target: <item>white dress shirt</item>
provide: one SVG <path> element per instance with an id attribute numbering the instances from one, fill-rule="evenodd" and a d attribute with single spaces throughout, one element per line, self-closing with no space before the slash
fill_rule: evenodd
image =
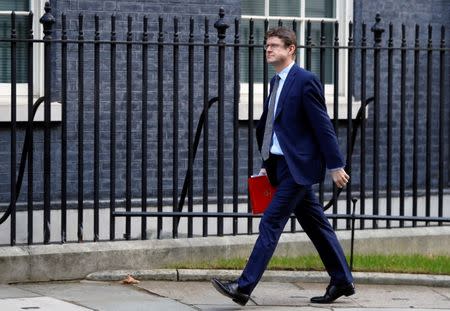
<path id="1" fill-rule="evenodd" d="M 278 75 L 280 78 L 275 101 L 274 116 L 275 119 L 279 98 L 286 79 L 290 70 L 295 63 L 293 60 L 292 63 L 286 67 L 280 72 L 279 71 Z M 275 130 L 273 131 L 272 144 L 270 149 L 270 153 L 278 155 L 283 155 L 283 152 L 280 145 L 276 135 Z"/>

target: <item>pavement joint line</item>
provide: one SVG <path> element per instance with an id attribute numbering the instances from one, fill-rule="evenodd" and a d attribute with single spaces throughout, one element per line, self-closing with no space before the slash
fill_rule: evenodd
<path id="1" fill-rule="evenodd" d="M 154 281 L 167 280 L 180 282 L 185 281 L 209 281 L 212 277 L 216 277 L 226 280 L 235 280 L 240 274 L 240 270 L 183 269 L 182 269 L 154 269 L 150 270 L 107 270 L 92 273 L 86 276 L 86 280 L 95 281 L 119 281 L 129 275 L 139 280 L 145 280 Z M 353 272 L 355 283 L 362 284 L 395 285 L 418 285 L 436 287 L 450 287 L 450 275 L 437 275 L 415 274 L 367 272 Z M 326 272 L 318 271 L 293 271 L 267 270 L 263 276 L 262 281 L 266 281 L 292 283 L 300 282 L 313 283 L 328 283 L 329 277 Z"/>

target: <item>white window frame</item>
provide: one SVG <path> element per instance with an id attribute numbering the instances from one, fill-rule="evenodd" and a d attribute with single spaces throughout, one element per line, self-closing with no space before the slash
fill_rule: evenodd
<path id="1" fill-rule="evenodd" d="M 316 22 L 333 22 L 338 21 L 339 25 L 339 31 L 340 45 L 346 45 L 348 40 L 348 25 L 353 17 L 353 0 L 336 0 L 336 18 L 317 18 L 305 17 L 305 0 L 300 0 L 301 17 L 296 17 L 270 16 L 266 14 L 269 12 L 269 0 L 264 0 L 265 7 L 264 11 L 266 15 L 262 16 L 244 15 L 240 16 L 242 20 L 263 20 L 267 19 L 272 20 L 282 20 L 291 21 L 296 20 L 299 26 L 300 36 L 300 40 L 299 45 L 305 45 L 304 33 L 307 21 Z M 347 119 L 347 102 L 348 92 L 347 85 L 348 49 L 339 49 L 339 60 L 338 115 L 338 119 Z M 258 121 L 263 109 L 263 83 L 253 83 L 253 96 L 254 100 L 253 115 L 253 119 Z M 249 83 L 240 83 L 240 95 L 239 120 L 248 120 L 248 113 Z M 332 119 L 334 116 L 334 84 L 326 84 L 324 88 L 328 114 Z M 354 106 L 352 110 L 352 117 L 355 118 L 360 105 L 360 103 L 352 100 Z M 305 59 L 302 54 L 296 61 L 301 67 L 305 67 Z"/>
<path id="2" fill-rule="evenodd" d="M 36 43 L 33 47 L 33 89 L 33 103 L 44 94 L 44 45 L 40 43 Z M 16 86 L 16 118 L 16 122 L 21 122 L 28 121 L 28 83 L 17 83 Z M 0 83 L 0 122 L 11 122 L 11 83 Z M 43 38 L 43 28 L 39 21 L 40 17 L 45 13 L 44 8 L 45 0 L 30 0 L 30 9 L 33 13 L 33 31 L 34 39 L 39 40 Z M 51 122 L 61 121 L 61 105 L 57 102 L 51 102 Z M 36 122 L 44 121 L 44 106 L 42 103 L 36 113 L 34 120 Z M 16 11 L 16 15 L 29 15 L 28 11 Z M 0 11 L 0 15 L 11 15 L 12 11 Z"/>

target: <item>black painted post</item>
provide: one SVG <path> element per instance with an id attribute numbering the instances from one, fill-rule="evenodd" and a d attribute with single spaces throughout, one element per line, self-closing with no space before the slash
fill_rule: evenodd
<path id="1" fill-rule="evenodd" d="M 379 13 L 377 13 L 375 18 L 376 22 L 372 27 L 371 30 L 374 34 L 374 104 L 374 129 L 373 145 L 374 149 L 373 170 L 373 215 L 378 215 L 379 211 L 379 149 L 379 145 L 380 101 L 380 50 L 382 38 L 382 35 L 384 31 L 380 24 L 381 18 Z M 376 229 L 378 225 L 376 220 L 373 220 L 373 228 Z"/>
<path id="2" fill-rule="evenodd" d="M 148 150 L 147 144 L 148 134 L 147 135 L 148 124 L 148 55 L 148 17 L 144 16 L 143 20 L 142 55 L 142 103 L 141 110 L 142 114 L 141 139 L 141 188 L 141 211 L 146 213 L 147 209 L 147 168 Z M 141 239 L 143 240 L 147 239 L 147 217 L 141 217 Z"/>
<path id="3" fill-rule="evenodd" d="M 248 166 L 247 168 L 248 176 L 251 176 L 253 173 L 253 162 L 254 154 L 253 149 L 254 126 L 253 119 L 254 111 L 254 43 L 254 22 L 251 18 L 249 22 L 248 61 L 248 121 L 248 136 L 247 147 L 248 145 L 247 160 Z M 252 235 L 253 231 L 253 221 L 250 217 L 247 221 L 247 233 Z M 248 201 L 247 211 L 251 213 L 251 208 L 250 201 Z M 267 71 L 264 71 L 264 75 L 266 76 Z M 264 85 L 268 85 L 266 81 Z"/>
<path id="4" fill-rule="evenodd" d="M 115 15 L 111 15 L 111 29 L 110 62 L 110 69 L 111 67 L 110 76 L 110 107 L 111 111 L 110 116 L 110 169 L 109 167 L 110 175 L 110 240 L 115 240 L 115 219 L 113 215 L 115 211 L 115 195 L 116 191 L 115 187 L 116 183 L 116 117 L 116 42 L 115 44 L 116 38 L 115 23 L 116 19 Z"/>
<path id="5" fill-rule="evenodd" d="M 173 131 L 172 144 L 173 152 L 172 167 L 173 165 L 172 174 L 172 204 L 173 212 L 178 211 L 177 201 L 178 197 L 178 160 L 179 158 L 178 153 L 179 149 L 178 147 L 179 139 L 178 135 L 179 127 L 179 68 L 179 40 L 178 21 L 177 17 L 174 18 L 173 49 L 173 95 L 172 97 L 173 101 Z M 178 222 L 179 218 L 174 218 L 173 225 L 173 230 L 172 238 L 178 238 Z M 181 208 L 179 211 L 181 212 Z"/>
<path id="6" fill-rule="evenodd" d="M 405 171 L 406 173 L 405 164 L 405 144 L 406 110 L 406 46 L 406 28 L 404 24 L 402 24 L 401 57 L 401 67 L 400 106 L 400 187 L 400 191 L 399 208 L 400 216 L 404 216 L 405 194 Z M 400 227 L 404 227 L 404 221 L 399 221 Z"/>
<path id="7" fill-rule="evenodd" d="M 195 55 L 194 36 L 194 20 L 191 16 L 189 24 L 189 36 L 188 43 L 189 41 L 188 54 L 188 122 L 188 170 L 190 173 L 188 179 L 189 183 L 188 194 L 188 212 L 193 212 L 193 200 L 194 188 L 193 184 L 194 180 L 193 176 L 194 154 L 193 138 L 194 98 L 194 87 L 196 86 L 194 83 L 194 59 Z M 188 217 L 188 236 L 189 238 L 193 237 L 193 226 L 194 226 L 192 217 Z"/>
<path id="8" fill-rule="evenodd" d="M 339 109 L 339 23 L 336 21 L 334 25 L 334 41 L 333 46 L 334 66 L 333 75 L 334 73 L 333 82 L 334 86 L 333 99 L 333 124 L 336 135 L 339 137 L 339 130 L 338 126 L 339 120 L 339 113 L 338 115 Z M 333 195 L 333 214 L 338 214 L 337 197 L 337 188 L 334 183 L 332 183 Z M 337 230 L 338 219 L 333 219 L 333 228 Z"/>
<path id="9" fill-rule="evenodd" d="M 352 210 L 351 227 L 351 242 L 350 261 L 350 270 L 353 271 L 353 267 L 354 251 L 354 242 L 355 224 L 355 218 L 356 220 L 355 214 L 356 208 L 357 198 L 353 198 L 351 199 L 353 208 Z"/>
<path id="10" fill-rule="evenodd" d="M 428 25 L 427 63 L 427 69 L 426 100 L 426 161 L 426 173 L 425 171 L 426 179 L 425 184 L 426 190 L 425 203 L 425 212 L 427 217 L 431 217 L 431 162 L 432 152 L 431 148 L 432 130 L 433 123 L 432 118 L 432 108 L 433 76 L 433 72 L 432 74 L 433 66 L 432 41 L 432 26 Z M 429 222 L 426 222 L 426 225 L 429 225 Z"/>
<path id="11" fill-rule="evenodd" d="M 238 213 L 239 170 L 239 117 L 240 81 L 240 64 L 239 57 L 240 53 L 239 46 L 240 42 L 239 23 L 239 19 L 235 18 L 234 55 L 234 85 L 233 108 L 233 213 Z M 238 232 L 238 219 L 236 216 L 233 220 L 233 235 L 236 235 Z"/>
<path id="12" fill-rule="evenodd" d="M 441 34 L 439 64 L 440 71 L 439 78 L 440 83 L 439 86 L 439 117 L 440 115 L 439 122 L 439 166 L 438 207 L 438 217 L 443 217 L 443 206 L 444 171 L 444 149 L 445 145 L 444 138 L 444 129 L 445 125 L 444 121 L 445 113 L 445 82 L 446 78 L 445 73 L 445 32 L 445 27 L 441 25 Z M 440 222 L 439 225 L 443 225 Z"/>
<path id="13" fill-rule="evenodd" d="M 353 28 L 353 24 L 351 21 L 349 24 L 348 52 L 347 85 L 347 169 L 349 174 L 351 175 L 352 169 L 352 160 L 351 156 L 352 152 L 352 144 L 351 140 L 352 132 L 351 134 L 352 124 L 352 98 L 354 91 L 354 51 Z M 351 177 L 346 187 L 346 211 L 348 215 L 350 212 L 351 206 L 352 184 L 352 180 Z M 346 223 L 346 228 L 349 229 L 350 227 L 350 222 L 348 219 Z"/>
<path id="14" fill-rule="evenodd" d="M 95 242 L 99 241 L 99 198 L 100 176 L 100 171 L 99 164 L 100 160 L 99 156 L 100 150 L 99 146 L 100 144 L 100 45 L 99 16 L 95 14 L 95 27 L 94 60 L 94 190 L 93 188 L 94 196 L 94 240 Z"/>
<path id="15" fill-rule="evenodd" d="M 391 22 L 389 25 L 388 50 L 388 75 L 387 98 L 387 157 L 386 192 L 386 213 L 389 217 L 392 213 L 392 150 L 392 136 L 393 128 L 392 130 L 393 114 L 393 25 Z M 387 228 L 390 228 L 391 224 L 389 219 L 386 224 Z"/>
<path id="16" fill-rule="evenodd" d="M 365 214 L 366 182 L 365 178 L 366 174 L 366 107 L 366 74 L 367 54 L 367 50 L 366 23 L 362 22 L 362 27 L 361 52 L 361 83 L 360 88 L 362 113 L 361 122 L 361 129 L 360 140 L 361 144 L 360 163 L 360 213 Z M 364 229 L 365 222 L 362 218 L 360 221 L 360 229 Z"/>
<path id="17" fill-rule="evenodd" d="M 10 166 L 11 164 L 10 187 L 11 193 L 10 197 L 11 203 L 11 214 L 10 237 L 10 245 L 13 246 L 16 244 L 16 203 L 17 199 L 16 192 L 17 192 L 16 185 L 16 162 L 17 130 L 16 120 L 17 116 L 17 102 L 16 98 L 17 86 L 17 59 L 16 55 L 17 51 L 16 18 L 15 12 L 12 12 L 11 17 L 11 86 L 11 159 Z"/>
<path id="18" fill-rule="evenodd" d="M 30 12 L 28 22 L 28 39 L 30 40 L 28 43 L 28 68 L 27 72 L 28 92 L 28 125 L 27 134 L 29 135 L 28 146 L 28 171 L 27 204 L 28 240 L 28 245 L 33 244 L 33 177 L 34 173 L 33 172 L 33 135 L 33 91 L 34 87 L 33 82 L 33 44 L 32 40 L 34 39 L 33 30 L 33 13 Z M 65 188 L 63 183 L 61 187 L 63 191 Z M 63 193 L 61 196 L 63 200 L 65 197 Z M 62 214 L 63 212 L 63 204 L 62 206 Z M 63 143 L 62 150 L 63 150 L 64 145 Z M 65 224 L 62 222 L 62 226 Z"/>
<path id="19" fill-rule="evenodd" d="M 219 14 L 219 18 L 214 25 L 218 32 L 218 84 L 218 95 L 219 99 L 218 106 L 218 149 L 217 192 L 217 211 L 222 214 L 223 211 L 223 199 L 224 177 L 224 104 L 224 95 L 225 51 L 225 44 L 226 30 L 229 26 L 224 19 L 224 9 L 220 7 Z M 217 232 L 218 236 L 223 236 L 223 218 L 219 218 L 217 223 L 218 225 Z"/>
<path id="20" fill-rule="evenodd" d="M 78 160 L 78 182 L 77 209 L 78 217 L 77 232 L 78 242 L 83 242 L 83 223 L 84 215 L 83 211 L 84 193 L 84 81 L 83 77 L 84 71 L 84 38 L 83 23 L 84 17 L 80 13 L 78 23 L 78 63 Z"/>
<path id="21" fill-rule="evenodd" d="M 312 51 L 311 46 L 312 46 L 311 27 L 311 21 L 309 20 L 307 21 L 306 30 L 306 62 L 305 66 L 307 70 L 311 70 L 312 57 L 311 55 Z"/>
<path id="22" fill-rule="evenodd" d="M 67 32 L 66 14 L 62 14 L 62 29 L 61 38 L 62 42 L 61 47 L 61 104 L 62 108 L 61 141 L 61 243 L 65 243 L 67 239 L 67 100 L 68 78 L 68 72 L 67 67 L 68 59 L 67 52 L 68 48 L 67 39 L 68 41 Z"/>
<path id="23" fill-rule="evenodd" d="M 133 57 L 132 52 L 133 42 L 132 24 L 133 20 L 131 16 L 128 16 L 127 21 L 127 33 L 126 42 L 127 40 L 126 49 L 126 169 L 125 202 L 125 207 L 127 212 L 131 212 L 132 182 L 132 108 L 132 94 L 133 76 L 132 69 Z M 131 217 L 125 217 L 125 231 L 124 238 L 128 241 L 131 237 Z"/>
<path id="24" fill-rule="evenodd" d="M 209 35 L 209 19 L 205 16 L 204 25 L 204 36 L 203 55 L 204 59 L 203 74 L 203 83 L 204 87 L 203 92 L 203 103 L 204 119 L 203 142 L 203 178 L 202 193 L 203 203 L 202 210 L 204 213 L 208 212 L 208 187 L 209 177 L 208 173 L 209 169 L 209 154 L 208 156 L 209 148 L 209 126 L 208 111 L 209 103 L 208 105 L 209 95 L 209 57 L 210 51 L 209 46 L 210 42 Z M 202 222 L 202 236 L 205 237 L 208 235 L 208 221 L 207 217 L 203 217 Z"/>
<path id="25" fill-rule="evenodd" d="M 52 71 L 51 54 L 52 26 L 55 22 L 55 19 L 51 13 L 50 2 L 45 2 L 45 13 L 41 18 L 39 22 L 43 24 L 44 32 L 43 30 L 44 35 L 43 39 L 44 41 L 44 98 L 45 96 L 44 107 L 44 243 L 48 244 L 50 240 L 50 193 L 51 189 L 50 182 L 51 175 L 50 138 L 50 129 L 51 113 L 50 109 L 51 99 L 51 75 Z"/>

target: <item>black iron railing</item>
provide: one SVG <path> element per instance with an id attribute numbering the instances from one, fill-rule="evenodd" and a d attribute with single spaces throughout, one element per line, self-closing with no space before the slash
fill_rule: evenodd
<path id="1" fill-rule="evenodd" d="M 43 40 L 33 39 L 33 15 L 29 14 L 28 37 L 18 39 L 15 28 L 15 13 L 11 14 L 11 37 L 0 39 L 11 50 L 11 122 L 1 129 L 0 135 L 10 135 L 9 161 L 2 159 L 2 167 L 10 167 L 10 192 L 0 194 L 4 203 L 0 229 L 9 223 L 9 237 L 0 244 L 40 243 L 147 238 L 153 230 L 158 239 L 167 231 L 174 239 L 180 235 L 192 236 L 255 234 L 259 215 L 251 215 L 246 195 L 246 180 L 261 164 L 254 142 L 254 106 L 263 104 L 255 97 L 256 65 L 263 68 L 262 87 L 263 97 L 268 95 L 268 64 L 254 62 L 258 55 L 264 59 L 263 42 L 256 42 L 254 35 L 254 20 L 249 21 L 249 38 L 241 38 L 239 19 L 234 20 L 234 35 L 227 35 L 228 24 L 222 9 L 214 26 L 218 32 L 211 33 L 208 17 L 201 24 L 191 17 L 187 33 L 180 33 L 180 19 L 174 18 L 170 37 L 163 18 L 158 18 L 157 29 L 150 31 L 148 17 L 143 17 L 139 32 L 131 15 L 126 19 L 127 29 L 116 29 L 116 15 L 110 17 L 110 32 L 104 33 L 100 16 L 93 17 L 94 29 L 85 29 L 85 15 L 79 14 L 77 31 L 69 30 L 67 16 L 62 13 L 58 27 L 47 3 L 41 22 L 44 26 Z M 383 45 L 381 18 L 378 14 L 373 28 L 373 45 L 369 41 L 366 23 L 357 29 L 349 23 L 347 43 L 339 37 L 339 23 L 334 24 L 334 34 L 331 45 L 325 36 L 325 23 L 321 22 L 319 42 L 313 42 L 310 22 L 306 23 L 305 45 L 299 45 L 298 61 L 311 70 L 314 57 L 318 58 L 320 80 L 325 81 L 326 53 L 332 54 L 332 121 L 347 158 L 347 170 L 353 175 L 344 196 L 328 181 L 318 186 L 319 199 L 333 210 L 329 215 L 336 229 L 365 228 L 385 228 L 445 224 L 449 222 L 450 185 L 449 114 L 447 59 L 449 51 L 445 43 L 445 27 L 441 28 L 439 45 L 433 43 L 433 29 L 429 26 L 426 47 L 419 40 L 420 27 L 416 25 L 414 47 L 407 46 L 405 25 L 402 26 L 400 39 L 394 36 L 394 26 L 389 24 L 387 46 Z M 17 123 L 17 44 L 27 44 L 28 92 L 28 122 Z M 34 67 L 33 56 L 43 44 L 44 95 L 37 101 L 44 103 L 44 123 L 33 122 Z M 247 119 L 240 119 L 242 71 L 245 66 L 248 97 Z M 17 175 L 17 135 L 26 132 L 20 164 Z M 51 104 L 56 101 L 61 104 L 61 122 L 52 121 Z M 339 111 L 343 84 L 346 90 L 344 118 Z M 293 218 L 287 231 L 300 231 Z M 27 188 L 21 189 L 23 177 L 27 177 Z M 201 34 L 194 31 L 200 24 L 203 30 Z M 264 20 L 264 29 L 268 30 L 269 22 Z M 343 70 L 347 79 L 340 79 Z M 35 233 L 42 226 L 42 234 Z M 292 26 L 297 31 L 295 20 Z"/>

